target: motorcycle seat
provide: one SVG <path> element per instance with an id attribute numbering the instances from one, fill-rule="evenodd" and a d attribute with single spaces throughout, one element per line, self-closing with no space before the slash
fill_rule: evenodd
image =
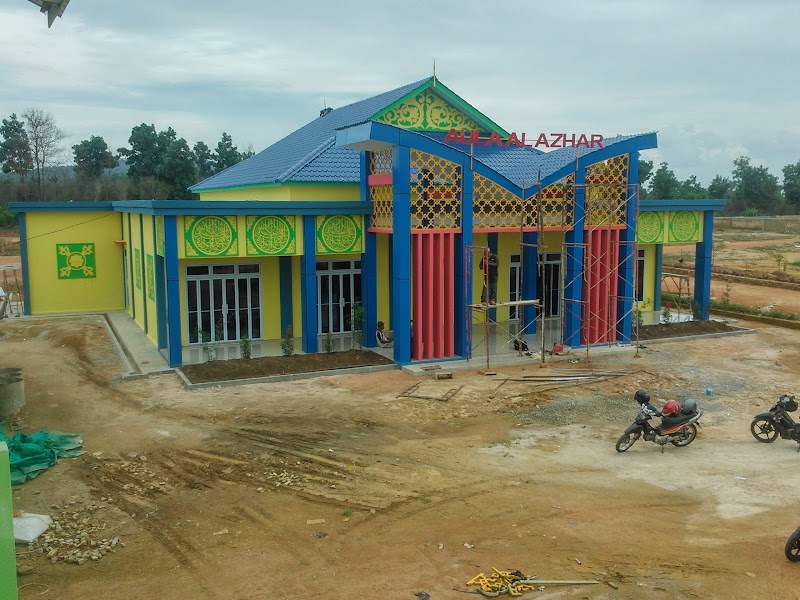
<path id="1" fill-rule="evenodd" d="M 687 415 L 681 414 L 675 417 L 665 416 L 661 416 L 661 424 L 662 428 L 668 428 L 685 423 L 691 420 L 696 414 L 689 414 Z"/>

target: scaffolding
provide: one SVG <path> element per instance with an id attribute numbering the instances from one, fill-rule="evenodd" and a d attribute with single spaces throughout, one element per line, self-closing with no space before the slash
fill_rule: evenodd
<path id="1" fill-rule="evenodd" d="M 21 280 L 21 264 L 0 265 L 0 319 L 12 316 L 19 317 L 23 314 L 24 307 Z"/>
<path id="2" fill-rule="evenodd" d="M 638 214 L 639 185 L 629 183 L 629 161 L 627 155 L 591 165 L 586 169 L 586 182 L 578 184 L 571 175 L 543 189 L 540 174 L 534 204 L 526 213 L 525 191 L 527 182 L 522 182 L 522 194 L 516 197 L 521 248 L 534 247 L 537 256 L 548 249 L 544 243 L 544 231 L 559 231 L 560 244 L 559 298 L 560 302 L 558 339 L 563 347 L 567 319 L 575 316 L 580 324 L 579 341 L 585 348 L 588 362 L 592 345 L 618 343 L 618 332 L 623 321 L 631 319 L 631 343 L 638 349 L 638 307 L 636 294 L 638 271 L 638 244 L 628 216 L 631 212 Z M 498 333 L 521 341 L 527 326 L 524 318 L 520 318 L 520 328 L 514 335 L 489 317 L 491 308 L 518 306 L 524 314 L 524 307 L 533 306 L 539 310 L 537 317 L 526 322 L 539 324 L 541 362 L 545 361 L 546 303 L 541 300 L 549 294 L 542 259 L 537 258 L 537 273 L 543 297 L 527 300 L 489 304 L 484 297 L 481 303 L 468 305 L 466 319 L 468 359 L 472 356 L 473 310 L 483 313 L 487 368 L 490 368 L 490 323 L 494 323 Z M 470 246 L 465 249 L 465 286 L 470 286 L 473 254 L 479 253 L 486 258 L 491 250 L 483 246 Z M 543 209 L 543 191 L 554 185 L 560 186 L 560 200 L 546 215 Z M 583 242 L 568 243 L 566 232 L 578 228 L 583 229 Z M 568 298 L 564 291 L 576 285 L 581 278 L 581 298 Z M 527 231 L 537 231 L 537 244 L 525 244 L 523 235 Z M 524 252 L 520 252 L 520 271 L 525 278 Z M 584 211 L 576 211 L 577 198 L 583 198 Z M 488 270 L 483 269 L 484 288 L 488 289 Z M 570 273 L 567 266 L 580 264 L 582 268 Z M 575 172 L 579 171 L 579 157 L 576 149 Z M 535 221 L 531 223 L 527 212 L 535 212 Z M 465 289 L 467 299 L 472 299 L 472 289 Z"/>

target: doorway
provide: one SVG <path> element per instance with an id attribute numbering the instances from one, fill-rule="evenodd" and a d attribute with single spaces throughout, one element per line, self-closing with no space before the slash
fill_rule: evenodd
<path id="1" fill-rule="evenodd" d="M 242 264 L 222 265 L 190 265 L 186 267 L 187 305 L 187 327 L 189 344 L 212 342 L 238 341 L 246 337 L 251 340 L 261 339 L 261 297 L 260 264 Z"/>
<path id="2" fill-rule="evenodd" d="M 318 334 L 333 334 L 352 333 L 352 312 L 354 305 L 361 305 L 361 260 L 341 260 L 317 262 L 317 280 Z"/>

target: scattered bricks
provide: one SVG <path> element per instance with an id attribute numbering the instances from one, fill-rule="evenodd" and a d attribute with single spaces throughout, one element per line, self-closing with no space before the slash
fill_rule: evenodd
<path id="1" fill-rule="evenodd" d="M 438 380 L 453 379 L 453 374 L 450 372 L 439 372 L 441 373 L 436 373 L 436 379 Z"/>

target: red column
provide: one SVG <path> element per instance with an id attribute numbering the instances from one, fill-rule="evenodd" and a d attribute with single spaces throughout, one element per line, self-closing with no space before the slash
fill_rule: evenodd
<path id="1" fill-rule="evenodd" d="M 423 261 L 422 239 L 419 234 L 413 232 L 412 237 L 413 261 L 412 275 L 413 283 L 413 314 L 412 349 L 412 358 L 418 360 L 422 358 L 422 351 L 423 341 L 421 332 L 424 324 L 423 315 L 423 273 L 422 269 Z"/>
<path id="2" fill-rule="evenodd" d="M 424 271 L 423 276 L 424 280 L 423 289 L 423 304 L 424 308 L 423 325 L 422 329 L 424 346 L 423 351 L 423 358 L 428 359 L 432 358 L 434 354 L 434 295 L 433 291 L 434 285 L 434 267 L 432 245 L 432 236 L 428 234 L 421 234 L 423 250 L 423 267 Z"/>

